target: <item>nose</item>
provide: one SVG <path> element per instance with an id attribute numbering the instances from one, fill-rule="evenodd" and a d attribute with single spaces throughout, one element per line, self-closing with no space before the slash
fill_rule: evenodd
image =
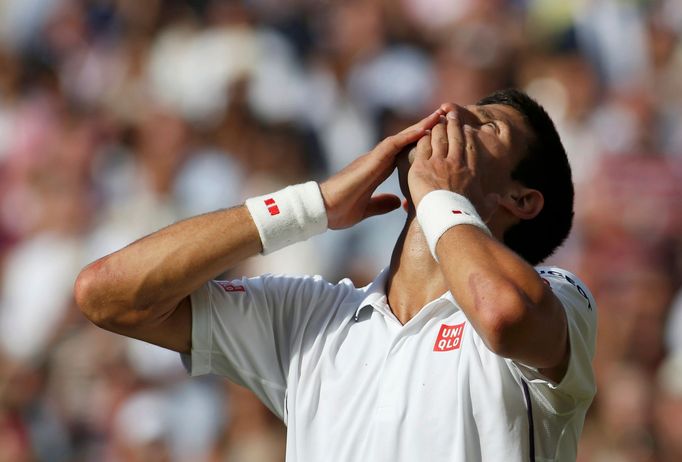
<path id="1" fill-rule="evenodd" d="M 460 123 L 460 125 L 469 125 L 474 127 L 478 127 L 481 124 L 479 119 L 474 112 L 473 112 L 467 107 L 463 106 L 453 103 L 443 103 L 440 107 L 442 111 L 446 113 L 451 112 L 455 112 Z"/>

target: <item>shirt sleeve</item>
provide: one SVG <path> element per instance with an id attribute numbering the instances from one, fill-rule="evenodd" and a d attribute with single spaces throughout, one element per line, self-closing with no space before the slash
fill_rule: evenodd
<path id="1" fill-rule="evenodd" d="M 333 286 L 320 278 L 300 277 L 266 276 L 229 281 L 210 281 L 191 295 L 192 315 L 192 354 L 183 356 L 183 362 L 190 375 L 214 374 L 223 376 L 252 390 L 268 408 L 281 418 L 285 420 L 285 399 L 287 376 L 293 348 L 317 298 Z"/>
<path id="2" fill-rule="evenodd" d="M 579 402 L 591 401 L 596 392 L 595 380 L 592 365 L 595 350 L 597 323 L 596 305 L 592 296 L 584 284 L 570 272 L 555 267 L 538 267 L 537 272 L 550 287 L 563 306 L 566 314 L 570 347 L 570 358 L 566 373 L 559 383 L 554 382 L 544 376 L 535 368 L 510 360 L 513 370 L 520 374 L 535 392 L 543 397 L 546 405 L 558 413 L 574 407 Z"/>

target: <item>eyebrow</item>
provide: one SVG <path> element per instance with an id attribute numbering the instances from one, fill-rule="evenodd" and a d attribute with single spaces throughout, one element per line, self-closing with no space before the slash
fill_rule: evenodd
<path id="1" fill-rule="evenodd" d="M 502 129 L 503 127 L 505 132 L 510 133 L 510 128 L 508 122 L 504 121 L 497 117 L 488 109 L 484 106 L 478 105 L 476 107 L 478 112 L 486 119 L 494 124 L 496 128 L 499 135 L 502 135 L 503 130 Z"/>
<path id="2" fill-rule="evenodd" d="M 495 116 L 486 108 L 483 106 L 477 106 L 478 112 L 479 112 L 487 119 L 492 120 L 490 121 L 495 121 L 497 120 Z"/>

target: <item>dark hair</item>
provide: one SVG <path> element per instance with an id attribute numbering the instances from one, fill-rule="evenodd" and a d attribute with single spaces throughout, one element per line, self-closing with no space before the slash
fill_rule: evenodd
<path id="1" fill-rule="evenodd" d="M 534 266 L 549 256 L 561 245 L 568 235 L 572 225 L 573 215 L 574 191 L 570 166 L 565 151 L 553 122 L 543 107 L 525 93 L 515 89 L 506 89 L 494 93 L 480 100 L 477 105 L 500 104 L 510 106 L 522 114 L 533 135 L 528 144 L 526 153 L 511 173 L 512 178 L 526 186 L 540 191 L 544 198 L 544 206 L 537 216 L 528 220 L 522 220 L 504 233 L 504 243 Z"/>

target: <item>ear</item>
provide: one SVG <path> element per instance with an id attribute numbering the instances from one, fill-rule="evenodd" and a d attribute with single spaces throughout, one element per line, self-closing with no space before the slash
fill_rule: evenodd
<path id="1" fill-rule="evenodd" d="M 500 205 L 513 215 L 522 220 L 528 220 L 533 218 L 539 214 L 544 205 L 544 198 L 541 192 L 535 189 L 520 186 L 511 190 L 504 195 L 500 201 Z"/>

